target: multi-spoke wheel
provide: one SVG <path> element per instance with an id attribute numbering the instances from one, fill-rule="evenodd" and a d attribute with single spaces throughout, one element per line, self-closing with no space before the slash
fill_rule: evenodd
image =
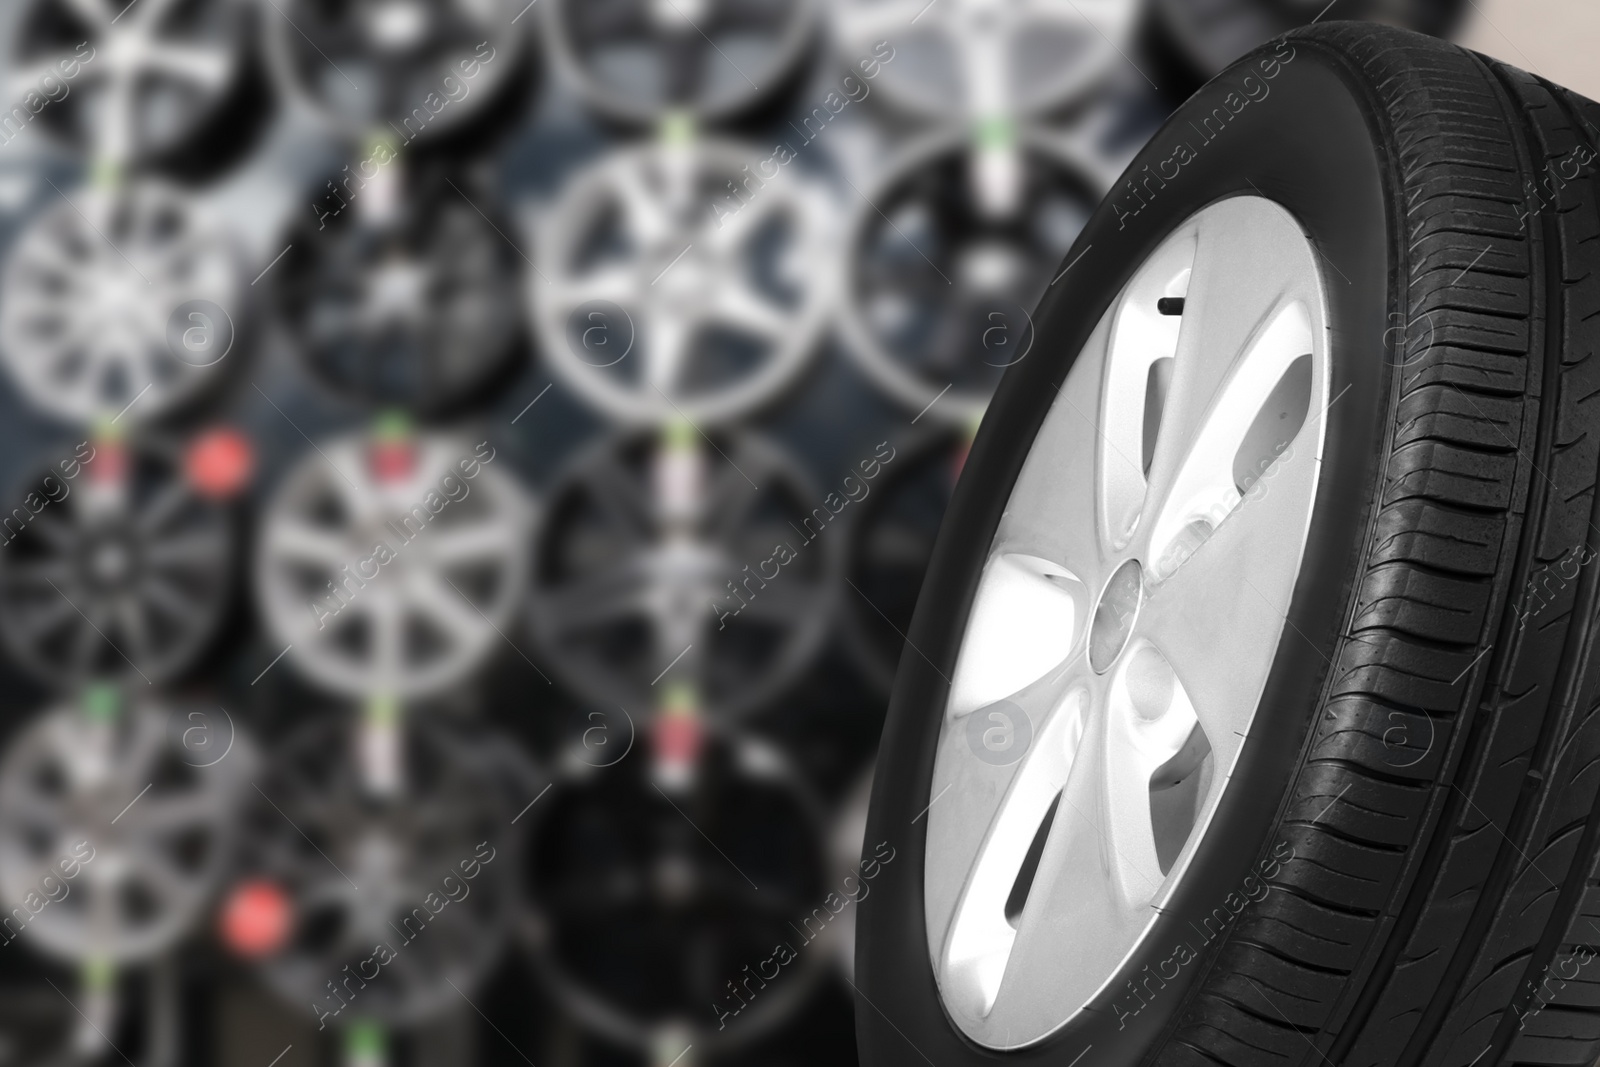
<path id="1" fill-rule="evenodd" d="M 603 709 L 620 703 L 633 713 L 656 706 L 673 683 L 687 682 L 707 710 L 728 716 L 753 708 L 776 694 L 810 663 L 825 638 L 837 597 L 837 562 L 844 531 L 829 531 L 832 515 L 808 477 L 785 455 L 756 437 L 727 435 L 710 445 L 690 432 L 666 443 L 650 435 L 600 442 L 555 480 L 537 537 L 530 608 L 533 630 L 553 671 Z"/>
<path id="2" fill-rule="evenodd" d="M 287 939 L 264 957 L 260 965 L 270 986 L 295 1006 L 308 1006 L 329 1025 L 376 1019 L 391 1025 L 416 1025 L 472 996 L 506 943 L 514 906 L 518 853 L 508 827 L 513 813 L 492 775 L 488 739 L 470 741 L 457 733 L 420 722 L 407 722 L 402 743 L 403 788 L 380 796 L 364 788 L 358 768 L 359 728 L 354 722 L 317 722 L 295 734 L 274 757 L 248 821 L 251 834 L 247 866 L 251 879 L 275 887 L 289 903 Z M 349 974 L 360 978 L 336 996 L 326 984 Z"/>
<path id="3" fill-rule="evenodd" d="M 1600 371 L 1587 368 L 1600 326 L 1573 309 L 1600 305 L 1600 183 L 1586 175 L 1551 205 L 1529 191 L 1534 169 L 1581 149 L 1570 123 L 1600 106 L 1443 41 L 1364 23 L 1301 30 L 1247 57 L 1178 110 L 1087 224 L 1037 313 L 1038 345 L 1001 383 L 956 487 L 910 627 L 879 751 L 867 837 L 904 846 L 861 907 L 856 958 L 863 1063 L 904 1063 L 907 1034 L 928 1061 L 943 1065 L 1376 1063 L 1458 1067 L 1589 1060 L 1600 1052 L 1578 985 L 1539 986 L 1594 937 L 1583 900 L 1600 846 L 1600 727 L 1591 672 L 1600 584 L 1588 569 L 1600 455 Z"/>
<path id="4" fill-rule="evenodd" d="M 60 706 L 41 715 L 12 739 L 0 767 L 0 891 L 29 919 L 8 934 L 59 960 L 122 963 L 146 960 L 167 950 L 195 925 L 232 852 L 240 771 L 250 758 L 241 744 L 215 762 L 197 758 L 182 735 L 183 718 L 156 704 L 120 703 L 114 694 L 95 693 L 81 706 Z"/>
<path id="5" fill-rule="evenodd" d="M 808 0 L 555 0 L 548 11 L 551 43 L 558 62 L 587 102 L 609 116 L 635 122 L 652 121 L 674 112 L 689 113 L 702 122 L 729 118 L 760 103 L 785 82 L 805 53 L 815 25 L 815 4 Z"/>
<path id="6" fill-rule="evenodd" d="M 1004 369 L 1028 357 L 1035 344 L 1032 310 L 1063 266 L 1062 259 L 1111 180 L 1098 163 L 1039 136 L 1002 132 L 977 144 L 957 135 L 935 135 L 892 163 L 877 186 L 868 192 L 844 246 L 842 327 L 852 353 L 878 385 L 914 411 L 928 409 L 931 416 L 965 424 L 980 416 Z"/>
<path id="7" fill-rule="evenodd" d="M 187 401 L 221 372 L 243 322 L 244 274 L 237 246 L 220 223 L 179 191 L 157 183 L 140 181 L 128 185 L 71 190 L 33 222 L 15 244 L 4 267 L 0 306 L 0 356 L 29 401 L 59 417 L 82 423 L 117 417 L 123 426 L 148 421 Z"/>
<path id="8" fill-rule="evenodd" d="M 1466 0 L 1354 0 L 1330 12 L 1315 0 L 1161 0 L 1153 6 L 1181 50 L 1206 77 L 1218 72 L 1247 51 L 1325 14 L 1330 18 L 1378 21 L 1439 36 L 1450 34 L 1468 10 Z"/>
<path id="9" fill-rule="evenodd" d="M 855 904 L 841 887 L 826 884 L 820 809 L 804 783 L 778 751 L 751 738 L 720 734 L 707 737 L 689 788 L 664 792 L 652 776 L 649 752 L 637 751 L 615 766 L 565 778 L 529 813 L 528 906 L 522 928 L 548 989 L 570 1013 L 612 1040 L 649 1050 L 667 1033 L 679 1035 L 676 1048 L 725 1049 L 760 1038 L 792 1016 L 828 964 L 833 925 Z M 753 997 L 735 997 L 746 968 L 764 974 L 766 989 L 751 985 Z"/>
<path id="10" fill-rule="evenodd" d="M 233 0 L 35 0 L 22 19 L 5 85 L 7 100 L 22 101 L 29 93 L 42 100 L 59 95 L 38 112 L 40 123 L 57 128 L 101 161 L 118 164 L 165 154 L 191 141 L 218 114 L 245 67 L 245 4 Z"/>
<path id="11" fill-rule="evenodd" d="M 0 550 L 0 636 L 18 663 L 51 685 L 65 688 L 98 679 L 150 685 L 188 670 L 213 637 L 227 605 L 232 578 L 232 523 L 224 506 L 196 492 L 175 456 L 161 449 L 102 441 L 78 455 L 89 460 L 76 478 L 62 478 L 62 471 L 80 471 L 77 459 L 66 460 L 13 490 L 20 505 L 0 523 L 9 539 Z"/>
<path id="12" fill-rule="evenodd" d="M 611 416 L 635 422 L 662 422 L 676 417 L 721 421 L 737 418 L 768 401 L 793 380 L 818 342 L 832 289 L 822 269 L 828 238 L 827 207 L 803 178 L 731 143 L 690 141 L 657 144 L 611 154 L 575 177 L 548 216 L 536 251 L 541 269 L 530 279 L 545 355 L 571 387 Z"/>
<path id="13" fill-rule="evenodd" d="M 275 276 L 279 304 L 314 375 L 337 392 L 370 404 L 397 405 L 410 412 L 433 412 L 456 405 L 476 394 L 507 363 L 522 328 L 520 258 L 496 229 L 507 230 L 509 224 L 490 222 L 479 210 L 498 216 L 490 200 L 462 175 L 456 183 L 473 190 L 470 203 L 443 181 L 429 181 L 407 191 L 403 204 L 375 208 L 360 200 L 318 226 L 307 219 Z"/>
<path id="14" fill-rule="evenodd" d="M 923 117 L 948 121 L 1034 115 L 1069 102 L 1097 83 L 1130 45 L 1142 6 L 1134 0 L 958 0 L 930 5 L 924 0 L 830 0 L 829 15 L 838 49 L 846 63 L 882 60 L 877 86 L 898 106 Z"/>
<path id="15" fill-rule="evenodd" d="M 891 689 L 922 580 L 931 559 L 936 535 L 967 454 L 968 441 L 964 433 L 943 431 L 896 444 L 897 453 L 881 481 L 851 520 L 846 572 L 854 589 L 845 596 L 848 649 L 869 679 L 886 692 Z"/>
<path id="16" fill-rule="evenodd" d="M 314 680 L 344 695 L 361 698 L 379 694 L 406 698 L 434 693 L 459 682 L 503 643 L 501 633 L 519 604 L 526 579 L 526 542 L 533 509 L 511 472 L 489 466 L 496 456 L 491 445 L 443 435 L 379 435 L 343 437 L 307 455 L 288 475 L 265 514 L 256 564 L 256 587 L 267 622 L 279 639 L 294 646 L 291 659 Z"/>
<path id="17" fill-rule="evenodd" d="M 477 116 L 514 78 L 526 61 L 528 23 L 516 24 L 524 4 L 509 0 L 280 0 L 264 12 L 268 50 L 275 77 L 289 93 L 341 131 L 364 136 L 434 137 Z"/>

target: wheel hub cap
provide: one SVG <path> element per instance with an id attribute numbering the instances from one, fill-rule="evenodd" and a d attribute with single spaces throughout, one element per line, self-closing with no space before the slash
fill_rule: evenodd
<path id="1" fill-rule="evenodd" d="M 1136 616 L 1143 599 L 1143 572 L 1137 560 L 1127 560 L 1112 576 L 1101 595 L 1095 610 L 1089 636 L 1089 662 L 1095 672 L 1103 674 L 1116 660 L 1128 643 Z"/>

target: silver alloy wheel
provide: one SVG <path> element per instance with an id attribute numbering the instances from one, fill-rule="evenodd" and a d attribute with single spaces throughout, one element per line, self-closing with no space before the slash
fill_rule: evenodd
<path id="1" fill-rule="evenodd" d="M 934 133 L 918 141 L 893 160 L 865 194 L 842 243 L 840 331 L 850 353 L 873 382 L 910 410 L 966 428 L 981 417 L 1004 369 L 1026 357 L 1034 336 L 1030 313 L 1061 268 L 1061 259 L 1117 175 L 1109 163 L 1074 143 L 1032 128 L 977 143 L 968 131 Z"/>
<path id="2" fill-rule="evenodd" d="M 179 191 L 159 182 L 140 180 L 125 187 L 76 189 L 40 216 L 19 239 L 5 263 L 0 308 L 0 355 L 29 400 L 60 418 L 81 423 L 121 415 L 122 425 L 143 423 L 167 413 L 215 379 L 242 323 L 244 284 L 238 247 L 220 222 Z M 174 334 L 226 347 L 197 359 L 176 353 Z M 222 310 L 202 309 L 203 319 L 180 316 L 180 329 L 173 330 L 173 314 L 203 302 Z M 187 333 L 198 322 L 201 335 Z"/>
<path id="3" fill-rule="evenodd" d="M 928 817 L 925 895 L 928 945 L 945 1009 L 970 1039 L 996 1050 L 1029 1045 L 1056 1031 L 1094 997 L 1136 947 L 1186 869 L 1251 727 L 1300 570 L 1321 459 L 1329 377 L 1326 303 L 1316 251 L 1290 213 L 1263 197 L 1239 197 L 1215 203 L 1184 222 L 1152 253 L 1102 318 L 1069 373 L 1022 469 L 992 544 L 969 617 L 942 722 Z"/>
<path id="4" fill-rule="evenodd" d="M 826 204 L 802 177 L 781 169 L 766 181 L 759 153 L 726 141 L 657 143 L 612 154 L 572 178 L 566 192 L 546 215 L 537 244 L 539 268 L 529 280 L 545 354 L 567 383 L 610 416 L 633 422 L 660 422 L 679 417 L 712 421 L 735 420 L 771 399 L 795 378 L 820 339 L 832 289 L 819 269 L 829 245 Z"/>
<path id="5" fill-rule="evenodd" d="M 218 110 L 244 70 L 244 3 L 230 0 L 39 0 L 24 18 L 17 48 L 4 81 L 7 102 L 21 101 L 27 93 L 40 94 L 44 80 L 73 69 L 68 91 L 42 113 L 47 123 L 67 125 L 98 162 L 120 165 L 171 149 L 191 138 Z"/>
<path id="6" fill-rule="evenodd" d="M 482 111 L 524 66 L 528 24 L 514 25 L 525 5 L 511 0 L 351 0 L 337 5 L 318 0 L 282 0 L 264 13 L 267 55 L 273 76 L 285 93 L 309 109 L 330 129 L 355 136 L 388 138 L 391 132 L 407 141 L 457 128 Z"/>
<path id="7" fill-rule="evenodd" d="M 1137 0 L 945 0 L 933 5 L 924 0 L 831 0 L 830 17 L 840 56 L 849 64 L 882 56 L 875 47 L 887 40 L 896 49 L 882 66 L 879 86 L 894 104 L 919 116 L 940 120 L 1031 116 L 1063 104 L 1097 84 L 1128 46 L 1142 9 Z"/>
<path id="8" fill-rule="evenodd" d="M 160 955 L 194 926 L 229 861 L 240 778 L 251 764 L 244 745 L 231 752 L 232 760 L 199 767 L 164 707 L 140 702 L 103 717 L 68 704 L 51 709 L 22 728 L 0 763 L 0 891 L 7 902 L 19 904 L 27 897 L 60 891 L 41 881 L 52 874 L 60 882 L 62 860 L 84 861 L 64 892 L 29 921 L 21 936 L 38 950 L 60 960 L 128 962 Z"/>
<path id="9" fill-rule="evenodd" d="M 842 538 L 825 535 L 815 509 L 827 514 L 825 498 L 805 471 L 784 449 L 753 434 L 724 432 L 712 444 L 664 445 L 643 434 L 601 440 L 564 467 L 550 485 L 535 540 L 527 617 L 552 672 L 598 707 L 652 707 L 675 682 L 689 684 L 709 716 L 732 717 L 759 707 L 784 691 L 819 655 L 838 606 Z M 778 568 L 776 578 L 762 572 L 769 563 Z"/>
<path id="10" fill-rule="evenodd" d="M 687 113 L 701 123 L 727 120 L 758 105 L 780 87 L 805 55 L 816 24 L 815 0 L 551 0 L 547 7 L 550 44 L 558 67 L 588 104 L 608 116 L 637 123 L 655 122 L 672 113 Z"/>
<path id="11" fill-rule="evenodd" d="M 484 464 L 473 479 L 462 478 L 461 461 L 476 462 L 473 446 L 464 439 L 432 434 L 415 439 L 415 463 L 405 474 L 386 478 L 377 469 L 373 439 L 359 435 L 338 440 L 307 456 L 286 478 L 265 515 L 255 581 L 266 621 L 280 641 L 293 645 L 291 657 L 311 678 L 341 694 L 362 699 L 377 694 L 406 697 L 434 694 L 460 681 L 499 647 L 526 580 L 526 541 L 534 510 L 513 476 Z"/>

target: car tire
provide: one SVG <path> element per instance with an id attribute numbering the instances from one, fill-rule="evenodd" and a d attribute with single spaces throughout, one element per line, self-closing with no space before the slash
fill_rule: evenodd
<path id="1" fill-rule="evenodd" d="M 979 433 L 941 530 L 904 649 L 883 736 L 863 853 L 874 890 L 860 902 L 856 973 L 858 1043 L 864 1064 L 1234 1065 L 1399 1065 L 1592 1064 L 1600 1054 L 1600 714 L 1596 492 L 1600 455 L 1600 106 L 1532 75 L 1442 41 L 1371 24 L 1331 23 L 1289 33 L 1231 65 L 1171 117 L 1088 224 L 1038 310 L 1036 353 L 1007 373 Z M 1116 853 L 1126 824 L 1053 806 L 1016 841 L 1032 841 L 1013 885 L 985 898 L 958 840 L 985 856 L 1003 832 L 984 804 L 1004 813 L 1050 745 L 1053 719 L 1026 715 L 1033 748 L 993 775 L 962 717 L 1002 706 L 971 677 L 989 625 L 993 562 L 1029 514 L 1069 521 L 1087 507 L 1103 556 L 1109 456 L 1131 431 L 1091 410 L 1074 432 L 1087 460 L 1058 449 L 1078 366 L 1103 343 L 1114 368 L 1114 318 L 1150 261 L 1189 225 L 1246 247 L 1274 226 L 1299 235 L 1285 278 L 1313 262 L 1319 297 L 1306 297 L 1314 368 L 1293 441 L 1280 440 L 1255 481 L 1231 471 L 1241 500 L 1171 572 L 1214 595 L 1189 614 L 1158 605 L 1165 564 L 1146 560 L 1123 601 L 1087 585 L 1015 631 L 1021 644 L 1054 633 L 1089 667 L 1105 633 L 1104 664 L 1132 652 L 1142 619 L 1187 618 L 1193 670 L 1223 678 L 1194 701 L 1230 683 L 1260 694 L 1232 741 L 1212 737 L 1206 716 L 1245 712 L 1238 699 L 1194 708 L 1213 748 L 1206 803 L 1120 959 L 1087 901 L 1044 913 L 1055 880 L 1139 866 Z M 1204 294 L 1226 288 L 1202 258 L 1160 302 L 1163 313 L 1205 324 Z M 1303 489 L 1306 512 L 1271 543 L 1228 531 L 1293 510 L 1284 500 Z M 945 951 L 971 900 L 987 901 L 969 957 Z M 1073 575 L 1042 556 L 1030 578 L 1071 586 Z M 1229 566 L 1283 602 L 1221 586 Z M 1122 812 L 1113 773 L 1083 794 Z M 1029 937 L 1096 945 L 1093 952 L 1030 950 Z M 1166 511 L 1126 527 L 1155 548 Z M 1087 499 L 1069 496 L 1078 463 L 1093 474 Z M 1147 479 L 1162 471 L 1159 407 Z M 1222 411 L 1237 370 L 1203 410 Z M 1273 279 L 1277 272 L 1243 262 L 1240 277 Z M 1097 375 L 1079 398 L 1112 395 Z M 1247 559 L 1221 553 L 1261 544 Z"/>

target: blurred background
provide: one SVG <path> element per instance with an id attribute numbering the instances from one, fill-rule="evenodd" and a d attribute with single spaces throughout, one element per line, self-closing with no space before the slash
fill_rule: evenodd
<path id="1" fill-rule="evenodd" d="M 994 382 L 1033 347 L 1030 314 L 1094 205 L 1175 105 L 1248 47 L 1316 17 L 1382 19 L 1457 38 L 1594 95 L 1595 12 L 1570 3 L 1499 0 L 403 0 L 9 0 L 0 7 L 0 933 L 0 1065 L 693 1065 L 854 1063 L 850 949 L 874 748 L 905 629 L 942 511 Z"/>

